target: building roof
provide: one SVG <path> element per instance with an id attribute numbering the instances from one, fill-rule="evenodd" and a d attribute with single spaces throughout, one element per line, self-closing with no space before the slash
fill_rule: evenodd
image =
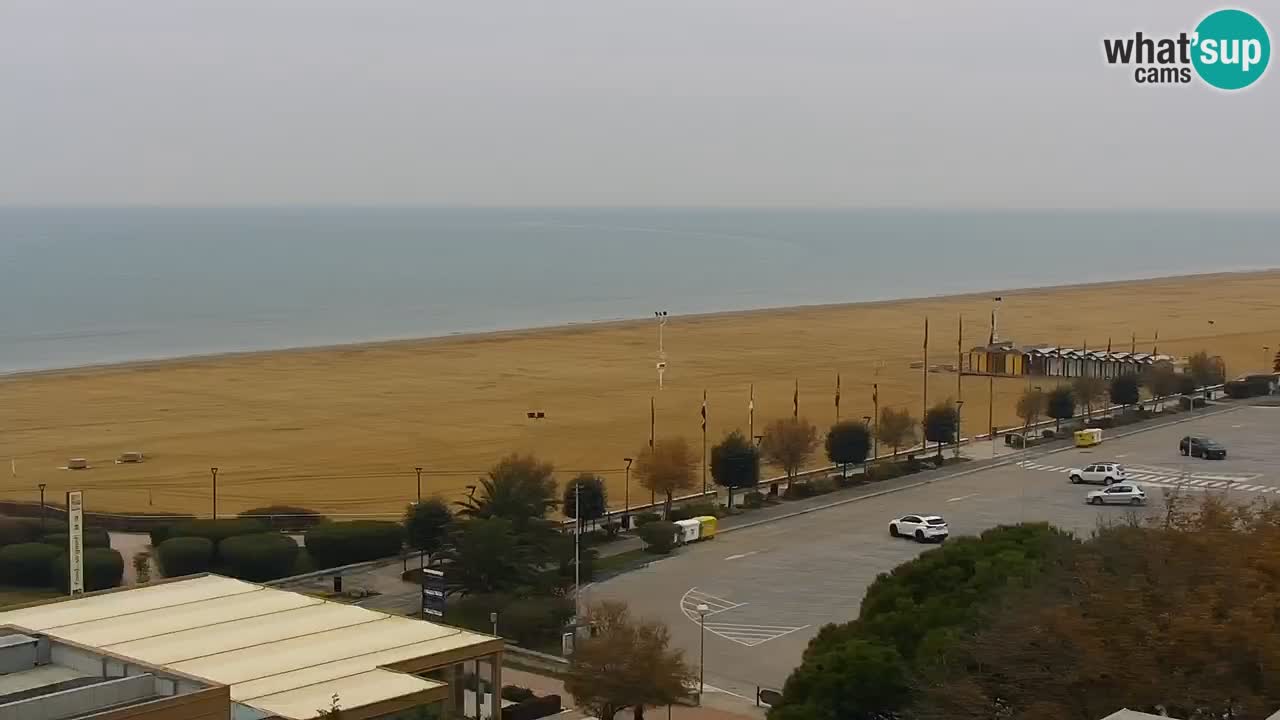
<path id="1" fill-rule="evenodd" d="M 213 575 L 203 575 L 181 580 L 94 595 L 0 613 L 0 625 L 11 625 L 229 686 L 232 700 L 287 718 L 312 718 L 337 691 L 345 708 L 353 708 L 443 686 L 436 682 L 381 668 L 386 665 L 495 642 L 493 637 Z"/>

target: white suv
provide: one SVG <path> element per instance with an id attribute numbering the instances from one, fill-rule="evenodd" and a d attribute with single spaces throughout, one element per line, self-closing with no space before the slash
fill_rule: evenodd
<path id="1" fill-rule="evenodd" d="M 890 522 L 889 532 L 892 537 L 912 537 L 918 542 L 934 541 L 941 542 L 945 541 L 949 534 L 949 529 L 945 520 L 941 516 L 918 515 L 905 515 Z"/>
<path id="2" fill-rule="evenodd" d="M 1070 482 L 1075 484 L 1084 483 L 1111 485 L 1118 482 L 1124 482 L 1128 480 L 1127 472 L 1123 466 L 1117 463 L 1095 463 L 1087 466 L 1082 469 L 1071 469 L 1069 475 Z"/>

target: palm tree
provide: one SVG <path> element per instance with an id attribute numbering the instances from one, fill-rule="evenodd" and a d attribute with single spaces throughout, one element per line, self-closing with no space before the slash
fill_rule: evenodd
<path id="1" fill-rule="evenodd" d="M 460 515 L 466 518 L 503 518 L 509 520 L 518 531 L 526 528 L 532 521 L 544 519 L 557 504 L 553 465 L 538 460 L 533 456 L 512 454 L 501 460 L 483 477 L 468 498 L 458 503 Z"/>

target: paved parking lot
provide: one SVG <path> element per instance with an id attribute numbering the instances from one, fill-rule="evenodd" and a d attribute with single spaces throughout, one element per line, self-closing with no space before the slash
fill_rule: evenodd
<path id="1" fill-rule="evenodd" d="M 1223 493 L 1240 500 L 1280 496 L 1280 446 L 1275 441 L 1280 408 L 1242 407 L 1231 411 L 1107 440 L 1097 448 L 1028 453 L 1022 460 L 938 479 L 930 484 L 723 535 L 715 540 L 683 549 L 673 557 L 591 588 L 590 597 L 624 599 L 639 613 L 667 621 L 675 641 L 696 664 L 699 648 L 699 605 L 706 605 L 706 671 L 708 684 L 750 697 L 758 686 L 779 688 L 809 642 L 824 624 L 855 619 L 867 585 L 877 576 L 929 548 L 908 540 L 888 537 L 888 520 L 909 513 L 936 513 L 947 517 L 954 535 L 975 534 L 994 525 L 1022 521 L 1048 521 L 1085 537 L 1100 525 L 1158 513 L 1165 492 Z M 1063 470 L 1106 459 L 1126 464 L 1152 500 L 1146 508 L 1085 505 L 1084 495 L 1095 487 L 1070 485 Z M 1181 457 L 1176 442 L 1188 433 L 1209 435 L 1228 447 L 1228 460 L 1212 461 Z"/>

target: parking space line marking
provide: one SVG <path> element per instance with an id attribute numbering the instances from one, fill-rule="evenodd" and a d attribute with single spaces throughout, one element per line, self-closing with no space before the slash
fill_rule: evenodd
<path id="1" fill-rule="evenodd" d="M 789 630 L 794 629 L 794 626 L 777 626 L 752 624 L 720 623 L 708 623 L 707 628 L 712 627 L 745 631 L 759 631 L 763 632 L 777 630 Z"/>
<path id="2" fill-rule="evenodd" d="M 949 499 L 945 502 L 951 503 L 961 501 L 974 497 L 978 496 L 978 493 L 971 494 Z"/>
<path id="3" fill-rule="evenodd" d="M 757 550 L 744 553 L 732 555 L 724 559 L 727 561 L 741 559 L 757 554 L 761 551 Z"/>
<path id="4" fill-rule="evenodd" d="M 1230 484 L 1226 482 L 1212 482 L 1207 486 L 1217 489 L 1224 488 Z"/>

